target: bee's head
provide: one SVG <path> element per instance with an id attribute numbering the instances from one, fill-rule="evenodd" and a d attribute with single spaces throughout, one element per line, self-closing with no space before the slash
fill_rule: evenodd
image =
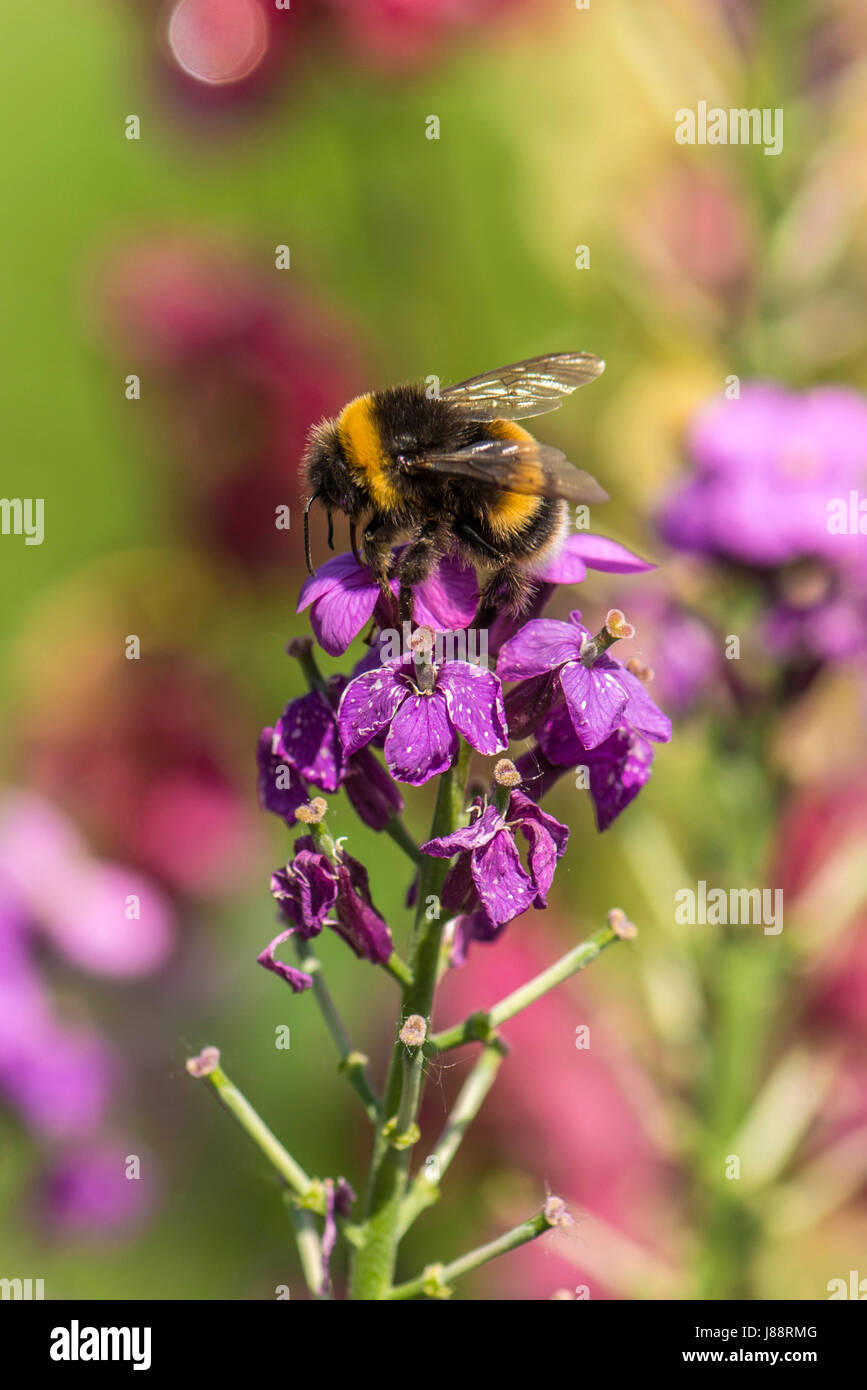
<path id="1" fill-rule="evenodd" d="M 308 571 L 313 574 L 310 552 L 308 512 L 314 501 L 321 501 L 327 512 L 329 520 L 329 547 L 333 549 L 331 517 L 334 509 L 341 511 L 354 521 L 366 510 L 367 504 L 363 493 L 351 476 L 340 441 L 335 420 L 324 420 L 310 429 L 302 466 L 310 491 L 304 514 L 305 534 L 305 555 Z"/>

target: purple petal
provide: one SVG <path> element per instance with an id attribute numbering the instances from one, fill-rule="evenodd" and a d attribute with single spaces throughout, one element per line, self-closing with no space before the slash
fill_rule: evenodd
<path id="1" fill-rule="evenodd" d="M 504 819 L 495 806 L 490 805 L 466 827 L 462 827 L 442 837 L 436 837 L 421 845 L 421 852 L 437 857 L 450 857 L 457 852 L 479 848 L 489 843 L 496 833 L 504 828 Z"/>
<path id="2" fill-rule="evenodd" d="M 538 730 L 537 739 L 544 755 L 552 764 L 566 768 L 583 762 L 586 751 L 585 746 L 577 734 L 568 709 L 564 704 L 550 714 Z"/>
<path id="3" fill-rule="evenodd" d="M 597 746 L 619 726 L 628 698 L 628 693 L 620 678 L 620 672 L 603 667 L 599 670 L 584 667 L 580 662 L 572 662 L 561 669 L 560 679 L 570 716 L 577 734 L 587 749 Z"/>
<path id="4" fill-rule="evenodd" d="M 505 924 L 498 924 L 491 921 L 484 909 L 480 909 L 470 914 L 461 916 L 456 919 L 448 963 L 453 967 L 461 967 L 466 963 L 469 947 L 472 940 L 490 944 L 501 935 L 505 928 Z"/>
<path id="5" fill-rule="evenodd" d="M 500 925 L 510 921 L 532 906 L 536 897 L 535 887 L 523 868 L 518 851 L 511 834 L 504 828 L 486 845 L 472 853 L 472 872 L 480 901 L 492 922 Z"/>
<path id="6" fill-rule="evenodd" d="M 345 755 L 349 757 L 365 745 L 391 722 L 395 713 L 409 692 L 409 686 L 399 678 L 394 668 L 385 663 L 354 678 L 345 689 L 340 701 L 338 716 L 339 735 Z"/>
<path id="7" fill-rule="evenodd" d="M 449 719 L 445 695 L 436 689 L 430 694 L 409 693 L 394 716 L 385 743 L 385 759 L 394 779 L 413 785 L 421 785 L 435 775 L 445 771 L 451 766 L 457 752 L 458 739 Z"/>
<path id="8" fill-rule="evenodd" d="M 274 753 L 273 748 L 275 731 L 269 727 L 264 729 L 260 735 L 257 747 L 258 785 L 259 804 L 261 808 L 279 816 L 289 825 L 294 824 L 297 807 L 307 802 L 310 798 L 308 790 L 296 770 L 281 756 Z"/>
<path id="9" fill-rule="evenodd" d="M 649 695 L 643 682 L 626 669 L 620 668 L 618 675 L 626 690 L 628 697 L 623 720 L 644 737 L 657 742 L 670 742 L 672 731 L 671 721 L 656 705 Z"/>
<path id="10" fill-rule="evenodd" d="M 653 760 L 653 750 L 650 743 L 626 729 L 619 729 L 599 747 L 586 754 L 584 760 L 589 770 L 589 788 L 594 804 L 598 829 L 603 832 L 631 802 L 649 779 Z"/>
<path id="11" fill-rule="evenodd" d="M 296 928 L 290 927 L 272 940 L 257 957 L 258 964 L 278 975 L 287 982 L 294 993 L 299 993 L 312 987 L 313 981 L 312 977 L 304 972 L 276 959 L 274 953 L 277 947 L 294 934 Z"/>
<path id="12" fill-rule="evenodd" d="M 276 725 L 274 749 L 302 775 L 324 791 L 333 792 L 339 787 L 343 771 L 343 757 L 334 712 L 324 695 L 317 691 L 313 691 L 288 703 Z"/>
<path id="13" fill-rule="evenodd" d="M 569 538 L 564 549 L 568 546 L 572 555 L 582 558 L 587 566 L 597 571 L 617 573 L 635 573 L 656 570 L 656 565 L 642 558 L 621 544 L 609 538 L 589 533 L 579 533 Z"/>
<path id="14" fill-rule="evenodd" d="M 479 666 L 464 662 L 456 661 L 444 663 L 438 672 L 436 690 L 444 692 L 450 720 L 468 742 L 480 753 L 491 754 L 504 750 L 509 744 L 501 682 L 495 674 Z"/>
<path id="15" fill-rule="evenodd" d="M 558 675 L 554 671 L 519 682 L 509 690 L 505 697 L 505 707 L 510 737 L 513 741 L 527 738 L 535 731 L 555 703 L 561 699 L 561 689 Z"/>
<path id="16" fill-rule="evenodd" d="M 440 894 L 441 906 L 449 914 L 461 913 L 476 905 L 477 901 L 476 890 L 471 871 L 471 857 L 468 851 L 459 855 L 454 864 L 448 871 Z"/>
<path id="17" fill-rule="evenodd" d="M 414 589 L 414 620 L 416 624 L 428 626 L 435 631 L 460 631 L 472 623 L 478 603 L 478 586 L 475 567 L 462 563 L 457 557 L 446 556 L 442 559 L 433 573 Z"/>
<path id="18" fill-rule="evenodd" d="M 364 895 L 356 891 L 357 881 L 353 883 L 354 875 L 346 863 L 337 866 L 336 870 L 339 886 L 339 891 L 336 910 L 337 921 L 331 924 L 336 932 L 345 940 L 358 957 L 377 963 L 387 961 L 393 950 L 393 942 L 389 928 L 369 902 L 369 892 Z"/>
<path id="19" fill-rule="evenodd" d="M 498 674 L 502 680 L 517 680 L 544 674 L 576 659 L 580 651 L 582 638 L 573 624 L 550 619 L 536 619 L 529 622 L 501 648 L 497 664 Z"/>
<path id="20" fill-rule="evenodd" d="M 311 623 L 318 642 L 329 655 L 341 655 L 372 617 L 380 591 L 369 569 L 358 564 L 352 554 L 331 558 L 304 582 L 299 598 L 298 612 L 312 604 Z"/>
<path id="21" fill-rule="evenodd" d="M 306 849 L 298 850 L 298 840 L 294 859 L 285 869 L 276 871 L 271 878 L 271 891 L 282 913 L 305 938 L 319 933 L 329 912 L 337 899 L 337 887 L 333 868 L 323 854 Z"/>
<path id="22" fill-rule="evenodd" d="M 542 811 L 536 804 L 516 788 L 510 795 L 509 820 L 519 820 L 523 833 L 529 844 L 528 859 L 531 877 L 538 891 L 535 906 L 546 907 L 546 896 L 553 880 L 556 861 L 565 853 L 569 837 L 569 830 L 552 816 Z"/>
<path id="23" fill-rule="evenodd" d="M 536 801 L 540 801 L 567 772 L 568 766 L 554 765 L 537 744 L 517 759 L 515 765 L 522 778 L 522 786 Z"/>

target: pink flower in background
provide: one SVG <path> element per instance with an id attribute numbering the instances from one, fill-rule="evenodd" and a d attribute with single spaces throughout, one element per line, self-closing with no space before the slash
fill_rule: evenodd
<path id="1" fill-rule="evenodd" d="M 577 1219 L 579 1237 L 582 1211 L 598 1216 L 637 1242 L 663 1249 L 665 1235 L 657 1228 L 665 1179 L 664 1161 L 644 1124 L 643 1115 L 651 1093 L 638 1065 L 619 1048 L 575 987 L 551 992 L 501 1028 L 512 1049 L 479 1116 L 477 1138 L 485 1153 L 474 1159 L 482 1171 L 492 1162 L 516 1165 L 566 1199 Z M 503 937 L 496 950 L 445 976 L 436 1026 L 445 1028 L 480 1007 L 488 1007 L 542 970 L 559 952 L 548 931 L 534 925 L 532 941 L 526 934 Z M 605 1289 L 579 1267 L 583 1238 L 572 1238 L 576 1264 L 566 1263 L 553 1252 L 532 1262 L 522 1250 L 492 1270 L 497 1287 L 510 1288 L 510 1298 L 548 1298 L 558 1286 L 590 1283 L 592 1297 L 618 1296 L 617 1289 Z M 465 1078 L 474 1050 L 468 1049 L 449 1055 L 462 1061 L 442 1074 L 451 1088 Z M 591 1026 L 592 1047 L 576 1049 L 576 1027 Z M 437 1125 L 432 1102 L 426 1123 Z M 436 1114 L 443 1109 L 442 1098 L 436 1099 Z M 455 1163 L 468 1162 L 462 1153 Z"/>
<path id="2" fill-rule="evenodd" d="M 9 791 L 0 796 L 0 1094 L 33 1133 L 43 1141 L 90 1144 L 99 1137 L 122 1071 L 113 1049 L 92 1025 L 63 1019 L 44 974 L 40 949 L 47 945 L 77 969 L 102 977 L 131 980 L 156 971 L 166 962 L 174 941 L 174 916 L 164 896 L 137 870 L 92 859 L 74 827 L 46 802 L 29 793 Z M 140 1199 L 141 1194 L 102 1212 L 101 1221 L 114 1212 L 119 1222 Z M 87 1203 L 77 1203 L 78 1221 L 85 1219 Z M 68 1172 L 82 1174 L 79 1158 Z M 96 1199 L 98 1183 L 91 1181 L 91 1193 Z M 60 1186 L 68 1196 L 70 1179 Z"/>
<path id="3" fill-rule="evenodd" d="M 152 1159 L 146 1160 L 135 1140 L 130 1141 L 133 1151 L 114 1140 L 106 1139 L 72 1148 L 41 1173 L 37 1187 L 38 1219 L 48 1225 L 52 1234 L 68 1239 L 86 1237 L 101 1239 L 128 1233 L 140 1226 L 152 1208 L 155 1197 Z M 140 1160 L 137 1174 L 129 1162 L 130 1157 Z"/>

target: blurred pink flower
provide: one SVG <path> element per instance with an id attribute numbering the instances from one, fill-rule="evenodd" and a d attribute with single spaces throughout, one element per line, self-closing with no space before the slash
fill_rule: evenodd
<path id="1" fill-rule="evenodd" d="M 501 1031 L 512 1049 L 473 1129 L 478 1142 L 500 1162 L 517 1164 L 536 1176 L 541 1191 L 547 1186 L 566 1200 L 579 1222 L 582 1209 L 595 1214 L 638 1241 L 660 1246 L 662 1239 L 651 1214 L 660 1210 L 659 1198 L 664 1177 L 663 1160 L 643 1122 L 635 1096 L 646 1098 L 648 1087 L 640 1069 L 590 1009 L 568 986 L 550 993 L 503 1026 Z M 491 1005 L 550 964 L 563 949 L 552 935 L 534 926 L 532 942 L 517 933 L 503 939 L 497 950 L 474 958 L 462 971 L 451 971 L 442 984 L 437 1028 L 447 1026 L 479 1008 Z M 617 1294 L 582 1276 L 577 1266 L 549 1255 L 530 1260 L 523 1251 L 509 1257 L 496 1277 L 529 1298 L 547 1298 L 561 1283 L 593 1282 L 593 1297 Z M 462 1060 L 447 1080 L 454 1086 L 467 1074 L 471 1051 L 454 1054 Z M 576 1028 L 590 1026 L 592 1047 L 576 1048 Z M 436 1123 L 431 1112 L 426 1123 Z"/>
<path id="2" fill-rule="evenodd" d="M 131 979 L 154 971 L 166 961 L 173 943 L 175 921 L 164 897 L 142 874 L 118 864 L 105 864 L 92 858 L 74 827 L 45 801 L 30 793 L 9 791 L 0 796 L 0 1094 L 40 1140 L 93 1142 L 106 1117 L 122 1069 L 113 1049 L 91 1025 L 62 1019 L 43 975 L 38 948 L 46 942 L 74 966 L 100 976 Z M 129 1216 L 117 1204 L 109 1186 L 101 1199 L 100 1223 Z M 83 1170 L 64 1156 L 66 1178 L 54 1194 L 66 1193 L 67 1209 L 61 1225 L 71 1216 L 69 1183 L 74 1172 L 80 1185 Z M 76 1219 L 80 1225 L 87 1217 L 87 1202 L 78 1201 Z M 89 1189 L 91 1206 L 99 1202 L 95 1177 Z"/>
<path id="3" fill-rule="evenodd" d="M 154 1203 L 154 1163 L 143 1162 L 141 1153 L 131 1153 L 115 1141 L 106 1139 L 71 1149 L 53 1162 L 42 1174 L 37 1185 L 39 1219 L 48 1224 L 53 1234 L 67 1238 L 92 1237 L 101 1239 L 127 1233 L 141 1224 Z M 133 1177 L 129 1158 L 139 1158 L 139 1173 Z M 134 1151 L 137 1143 L 131 1141 Z"/>

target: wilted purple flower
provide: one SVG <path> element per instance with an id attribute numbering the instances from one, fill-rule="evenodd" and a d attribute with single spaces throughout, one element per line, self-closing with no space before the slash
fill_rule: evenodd
<path id="1" fill-rule="evenodd" d="M 333 864 L 327 855 L 317 850 L 312 836 L 302 836 L 295 840 L 293 860 L 272 875 L 271 890 L 283 915 L 292 924 L 271 941 L 258 957 L 259 963 L 283 978 L 296 993 L 311 987 L 313 978 L 308 974 L 275 958 L 276 947 L 296 933 L 305 939 L 318 935 L 325 925 L 331 926 L 347 943 L 358 956 L 375 963 L 387 962 L 393 947 L 390 930 L 373 906 L 366 869 L 343 850 L 338 851 L 338 862 Z"/>
<path id="2" fill-rule="evenodd" d="M 623 723 L 654 741 L 668 741 L 671 735 L 671 723 L 649 697 L 640 681 L 605 652 L 595 657 L 592 665 L 585 665 L 581 657 L 593 635 L 581 624 L 579 611 L 572 611 L 569 622 L 544 619 L 532 620 L 501 649 L 497 670 L 503 679 L 523 680 L 558 672 L 561 689 L 575 730 L 586 749 L 595 748 Z"/>
<path id="3" fill-rule="evenodd" d="M 323 1269 L 323 1282 L 322 1291 L 327 1294 L 331 1288 L 330 1271 L 330 1261 L 337 1239 L 337 1216 L 348 1218 L 356 1198 L 355 1192 L 345 1178 L 339 1177 L 336 1182 L 332 1179 L 325 1179 L 325 1221 L 321 1245 Z"/>
<path id="4" fill-rule="evenodd" d="M 341 655 L 373 617 L 383 595 L 371 570 L 348 553 L 331 558 L 303 583 L 296 611 L 301 612 L 311 605 L 311 623 L 318 642 L 331 655 Z M 475 571 L 454 558 L 445 557 L 429 578 L 414 588 L 414 616 L 416 623 L 429 627 L 434 631 L 453 631 L 463 629 L 471 623 L 476 610 L 478 595 Z M 400 586 L 396 580 L 391 582 L 392 591 L 396 597 Z M 391 616 L 380 612 L 385 626 L 390 624 Z"/>
<path id="5" fill-rule="evenodd" d="M 848 499 L 851 490 L 863 492 L 867 473 L 867 400 L 851 390 L 823 386 L 801 396 L 772 384 L 757 382 L 744 384 L 739 398 L 713 401 L 694 423 L 687 449 L 697 468 L 693 477 L 674 492 L 662 509 L 659 525 L 665 539 L 676 548 L 729 559 L 752 566 L 775 567 L 806 557 L 823 557 L 831 563 L 846 559 L 858 543 L 857 537 L 848 541 L 829 530 L 829 505 L 836 499 Z"/>
<path id="6" fill-rule="evenodd" d="M 387 728 L 384 749 L 386 762 L 395 780 L 418 786 L 450 767 L 457 752 L 459 733 L 480 753 L 491 754 L 505 750 L 508 740 L 500 678 L 484 668 L 460 661 L 446 661 L 431 669 L 435 675 L 430 689 L 422 690 L 416 683 L 412 656 L 384 663 L 356 677 L 345 689 L 339 708 L 339 730 L 345 753 L 355 753 Z"/>
<path id="7" fill-rule="evenodd" d="M 566 852 L 569 830 L 517 789 L 510 792 L 506 814 L 489 804 L 468 826 L 429 841 L 421 846 L 422 852 L 438 857 L 460 856 L 447 877 L 442 894 L 443 906 L 462 913 L 479 902 L 492 926 L 502 926 L 532 906 L 544 908 L 557 860 Z M 515 839 L 518 828 L 529 843 L 527 870 L 523 867 Z"/>
<path id="8" fill-rule="evenodd" d="M 588 750 L 577 735 L 567 708 L 562 705 L 548 717 L 538 730 L 537 736 L 542 756 L 551 767 L 571 768 L 587 767 L 589 790 L 594 803 L 598 830 L 604 831 L 631 802 L 649 779 L 653 760 L 653 747 L 645 738 L 626 727 L 620 727 L 593 749 Z M 519 765 L 534 793 L 533 772 Z"/>

